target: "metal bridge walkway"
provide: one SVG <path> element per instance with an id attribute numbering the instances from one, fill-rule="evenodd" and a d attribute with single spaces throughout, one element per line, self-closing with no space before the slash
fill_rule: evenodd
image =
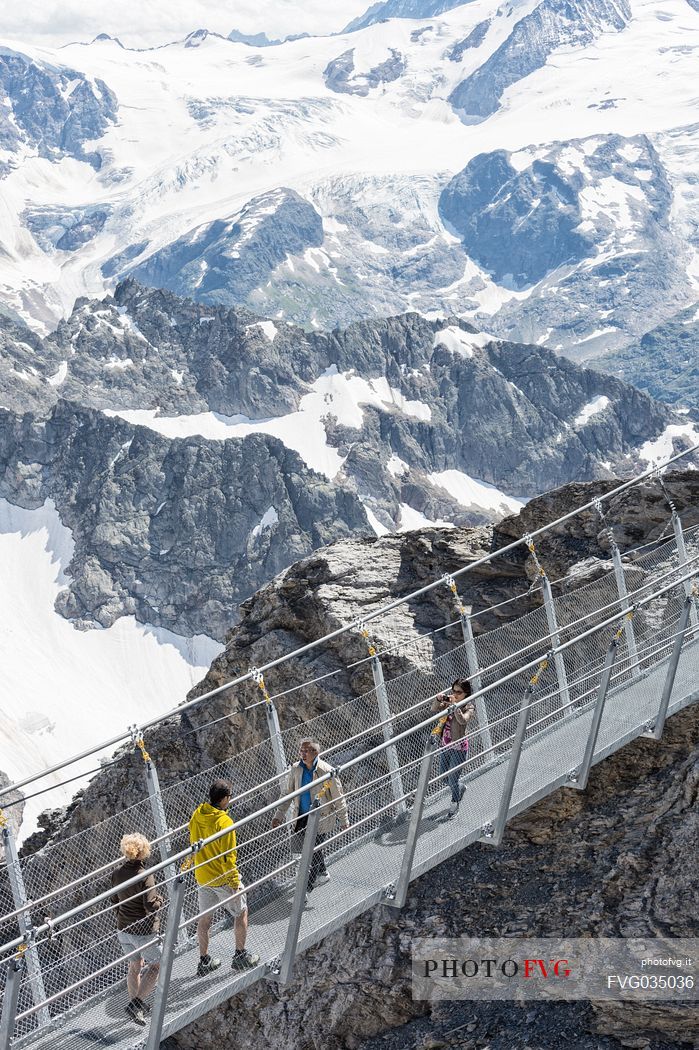
<path id="1" fill-rule="evenodd" d="M 131 726 L 132 745 L 142 754 L 145 785 L 141 801 L 72 836 L 57 839 L 21 860 L 0 808 L 5 861 L 0 868 L 0 981 L 3 987 L 0 1050 L 157 1047 L 159 1042 L 261 979 L 288 981 L 296 956 L 377 903 L 402 907 L 409 882 L 477 840 L 500 844 L 507 819 L 563 785 L 583 790 L 591 766 L 646 732 L 659 740 L 666 717 L 699 699 L 699 524 L 685 530 L 661 478 L 649 471 L 485 557 L 373 611 L 368 615 L 174 709 L 167 718 L 243 682 L 256 682 L 262 692 L 269 737 L 213 768 L 161 788 L 141 730 Z M 211 951 L 224 961 L 220 971 L 197 979 L 198 950 L 193 933 L 200 912 L 191 866 L 203 845 L 218 841 L 220 833 L 190 846 L 186 822 L 216 777 L 232 782 L 239 866 L 246 884 L 250 914 L 249 949 L 261 955 L 261 965 L 241 975 L 230 971 L 233 931 L 220 923 L 212 930 Z M 133 830 L 143 833 L 162 859 L 147 861 L 163 895 L 160 974 L 150 1026 L 138 1030 L 126 1013 L 125 960 L 116 935 L 109 876 L 119 863 L 120 836 Z M 351 631 L 366 640 L 375 689 L 283 732 L 261 673 Z M 272 829 L 269 820 L 282 794 L 286 807 L 301 791 L 282 786 L 301 738 L 321 738 L 323 755 L 333 768 L 313 785 L 341 778 L 350 821 L 322 843 L 332 881 L 305 892 L 323 802 L 314 801 L 300 859 L 292 853 L 291 823 Z M 535 563 L 542 604 L 523 616 L 474 636 L 472 621 L 478 617 L 463 606 L 455 578 L 526 544 Z M 428 637 L 409 642 L 411 671 L 387 681 L 366 623 L 446 583 L 454 598 L 462 642 L 451 637 L 440 653 Z M 533 540 L 584 511 L 598 512 L 612 554 L 583 583 L 574 571 L 555 598 Z M 672 512 L 658 538 L 622 555 L 601 505 L 645 480 L 659 483 Z M 450 702 L 449 712 L 474 701 L 468 749 L 461 753 L 463 800 L 452 818 L 443 759 L 450 754 L 434 733 L 444 716 L 431 703 L 455 678 L 470 680 L 473 697 Z M 60 770 L 125 739 L 126 733 L 59 764 Z M 0 792 L 0 804 L 13 791 L 55 770 L 45 771 Z"/>
<path id="2" fill-rule="evenodd" d="M 310 893 L 302 919 L 298 948 L 303 951 L 376 904 L 386 903 L 386 890 L 398 879 L 408 825 L 404 822 L 382 833 L 372 834 L 329 862 L 331 881 Z M 203 979 L 194 976 L 199 954 L 194 944 L 176 953 L 168 998 L 168 1013 L 162 1036 L 170 1035 L 266 976 L 266 964 L 278 958 L 283 948 L 294 883 L 290 883 L 287 906 L 280 910 L 279 903 L 251 912 L 248 944 L 262 956 L 262 964 L 250 973 L 233 976 L 228 965 L 232 951 L 232 930 L 223 928 L 213 934 L 211 951 L 223 959 L 221 970 Z M 411 876 L 411 881 L 481 838 L 483 826 L 494 819 L 502 792 L 508 762 L 503 759 L 471 775 L 457 816 L 448 819 L 449 792 L 444 789 L 426 800 Z M 536 734 L 524 744 L 509 815 L 519 813 L 566 783 L 570 772 L 580 763 L 590 728 L 592 710 L 572 711 L 567 719 Z M 12 1044 L 18 1047 L 53 1048 L 59 1039 L 60 1046 L 128 1048 L 146 1045 L 124 1013 L 126 998 L 123 982 L 77 1009 L 45 1034 L 29 1036 Z M 592 761 L 596 764 L 642 734 L 647 723 L 654 721 L 667 669 L 667 659 L 643 677 L 609 692 Z M 671 715 L 699 699 L 699 640 L 684 647 L 668 710 Z"/>

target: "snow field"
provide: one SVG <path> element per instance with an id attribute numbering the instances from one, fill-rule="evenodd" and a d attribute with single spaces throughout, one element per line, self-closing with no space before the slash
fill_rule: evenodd
<path id="1" fill-rule="evenodd" d="M 201 679 L 223 646 L 207 637 L 184 638 L 166 630 L 137 622 L 134 617 L 121 617 L 111 628 L 80 631 L 54 610 L 54 600 L 67 583 L 66 570 L 73 553 L 73 540 L 50 501 L 37 510 L 24 510 L 0 499 L 0 638 L 4 684 L 0 699 L 0 768 L 14 781 L 38 772 L 94 744 L 96 737 L 103 739 L 127 730 L 128 725 L 153 719 L 183 701 L 189 689 Z M 49 806 L 65 805 L 82 784 L 78 781 L 26 803 L 22 838 L 35 829 L 37 815 Z M 109 757 L 110 749 L 24 789 L 27 794 L 98 766 L 101 757 Z"/>

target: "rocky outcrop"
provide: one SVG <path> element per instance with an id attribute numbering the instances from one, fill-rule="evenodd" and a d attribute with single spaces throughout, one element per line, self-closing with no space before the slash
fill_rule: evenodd
<path id="1" fill-rule="evenodd" d="M 97 207 L 70 209 L 57 209 L 49 207 L 27 209 L 24 216 L 25 223 L 37 242 L 44 250 L 57 249 L 63 251 L 75 251 L 95 237 L 102 229 L 109 216 L 110 209 Z"/>
<path id="2" fill-rule="evenodd" d="M 466 37 L 452 45 L 446 53 L 446 57 L 453 62 L 460 62 L 465 52 L 472 49 L 478 48 L 484 40 L 492 22 L 489 18 L 477 24 Z"/>
<path id="3" fill-rule="evenodd" d="M 388 83 L 398 79 L 405 69 L 405 59 L 397 49 L 390 48 L 388 58 L 365 72 L 355 72 L 354 49 L 349 49 L 328 63 L 323 73 L 326 86 L 331 90 L 340 93 L 364 96 L 368 95 L 371 89 L 383 83 Z"/>
<path id="4" fill-rule="evenodd" d="M 678 257 L 669 215 L 674 193 L 654 147 L 646 136 L 625 137 L 613 135 L 518 152 L 516 159 L 503 150 L 477 156 L 441 191 L 439 211 L 446 225 L 461 237 L 466 252 L 500 283 L 515 289 L 534 289 L 527 298 L 506 303 L 489 325 L 499 333 L 514 332 L 523 340 L 535 339 L 580 360 L 627 340 L 629 331 L 643 332 L 648 316 L 665 316 L 671 303 L 685 300 L 689 291 L 684 257 Z M 644 355 L 631 372 L 616 371 L 630 379 L 653 371 Z"/>
<path id="5" fill-rule="evenodd" d="M 612 488 L 615 482 L 570 485 L 531 501 L 521 513 L 493 526 L 454 530 L 426 529 L 398 536 L 344 540 L 326 547 L 290 567 L 240 605 L 240 622 L 229 632 L 225 651 L 215 660 L 207 677 L 190 693 L 190 699 L 218 687 L 252 666 L 259 666 L 354 621 L 385 604 L 387 593 L 398 598 L 503 546 Z M 260 708 L 245 710 L 257 697 L 257 687 L 250 683 L 203 702 L 182 718 L 152 732 L 152 751 L 158 754 L 160 778 L 165 785 L 254 745 L 268 733 Z M 367 664 L 345 670 L 366 655 L 366 643 L 356 630 L 280 666 L 266 675 L 268 688 L 274 695 L 333 671 L 332 677 L 286 696 L 279 712 L 283 727 L 299 724 L 373 687 Z M 536 579 L 537 569 L 525 547 L 462 576 L 458 585 L 464 603 L 476 612 L 521 594 L 525 596 L 475 620 L 477 632 L 488 631 L 540 604 L 538 592 L 527 597 L 527 587 Z M 610 548 L 603 523 L 592 508 L 537 541 L 538 554 L 553 580 L 564 576 L 574 564 L 608 561 Z M 666 535 L 669 511 L 664 492 L 654 480 L 620 495 L 608 504 L 607 519 L 622 550 Z M 454 604 L 447 588 L 440 588 L 372 623 L 372 634 L 381 648 L 440 627 L 453 618 Z M 141 778 L 134 775 L 137 760 L 129 754 L 116 767 L 103 771 L 84 792 L 70 819 L 71 829 L 79 830 L 109 814 L 109 798 L 119 797 L 125 807 L 140 798 Z M 699 471 L 666 474 L 665 485 L 687 528 L 699 523 Z M 384 657 L 387 679 L 413 669 L 415 657 L 407 651 Z M 459 642 L 458 625 L 432 638 L 436 657 Z"/>
<path id="6" fill-rule="evenodd" d="M 383 2 L 374 3 L 360 16 L 352 20 L 343 31 L 343 33 L 353 32 L 392 18 L 424 19 L 437 16 L 463 4 L 465 0 L 383 0 Z"/>
<path id="7" fill-rule="evenodd" d="M 88 162 L 97 170 L 102 166 L 102 156 L 97 151 L 86 151 L 86 143 L 99 138 L 116 119 L 118 104 L 115 96 L 103 81 L 65 67 L 58 67 L 35 61 L 18 52 L 3 47 L 0 51 L 0 91 L 6 103 L 0 111 L 0 149 L 18 154 L 25 147 L 52 161 L 70 157 Z M 14 166 L 11 159 L 0 162 L 0 178 Z"/>
<path id="8" fill-rule="evenodd" d="M 691 409 L 693 418 L 699 410 L 699 304 L 695 302 L 667 321 L 645 333 L 640 340 L 623 349 L 601 356 L 595 360 L 591 367 L 624 378 L 657 399 L 665 401 L 678 408 Z"/>
<path id="9" fill-rule="evenodd" d="M 254 289 L 266 283 L 273 272 L 290 255 L 302 254 L 307 248 L 319 247 L 323 241 L 323 227 L 321 217 L 310 203 L 293 190 L 281 188 L 251 199 L 239 214 L 198 227 L 154 253 L 136 267 L 129 267 L 131 274 L 143 284 L 191 296 L 201 302 L 229 305 L 243 303 Z M 109 275 L 119 272 L 119 265 L 111 261 L 107 265 Z M 122 261 L 121 270 L 127 269 Z"/>
<path id="10" fill-rule="evenodd" d="M 565 0 L 542 0 L 531 13 L 517 21 L 507 38 L 493 54 L 474 72 L 457 86 L 449 97 L 449 101 L 465 123 L 476 123 L 496 112 L 506 89 L 545 65 L 550 54 L 559 46 L 585 46 L 592 43 L 602 32 L 622 31 L 632 16 L 627 0 Z"/>
<path id="11" fill-rule="evenodd" d="M 297 455 L 276 439 L 262 434 L 227 442 L 208 442 L 199 437 L 170 441 L 151 431 L 60 400 L 46 419 L 18 418 L 0 409 L 1 495 L 18 505 L 33 509 L 51 498 L 73 534 L 76 549 L 69 568 L 71 587 L 60 594 L 58 610 L 81 626 L 109 626 L 119 616 L 133 614 L 146 623 L 165 626 L 185 636 L 201 633 L 221 638 L 235 616 L 236 603 L 291 561 L 334 539 L 366 527 L 366 516 L 356 496 L 309 473 Z"/>

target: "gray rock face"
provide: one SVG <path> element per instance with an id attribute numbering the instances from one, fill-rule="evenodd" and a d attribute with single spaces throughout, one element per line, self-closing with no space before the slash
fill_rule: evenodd
<path id="1" fill-rule="evenodd" d="M 536 282 L 558 265 L 577 262 L 594 250 L 594 242 L 576 232 L 581 220 L 576 191 L 560 177 L 552 164 L 537 160 L 524 173 L 516 171 L 510 164 L 505 150 L 476 156 L 464 171 L 448 185 L 440 197 L 440 212 L 444 220 L 462 236 L 467 251 L 501 283 L 519 288 Z"/>
<path id="2" fill-rule="evenodd" d="M 474 476 L 511 494 L 529 497 L 555 479 L 609 476 L 611 465 L 633 469 L 641 442 L 657 436 L 675 419 L 669 409 L 623 383 L 557 358 L 549 351 L 479 337 L 464 323 L 431 322 L 416 314 L 309 335 L 290 325 L 275 325 L 273 336 L 248 311 L 207 307 L 127 281 L 103 302 L 79 301 L 72 316 L 43 342 L 8 322 L 0 331 L 4 351 L 0 372 L 0 497 L 29 508 L 52 498 L 76 542 L 71 588 L 60 598 L 60 611 L 84 626 L 92 619 L 105 626 L 124 613 L 187 634 L 203 632 L 218 638 L 233 619 L 235 604 L 288 563 L 335 538 L 372 532 L 363 504 L 389 532 L 401 526 L 410 510 L 432 521 L 478 523 L 503 515 L 502 491 L 488 504 L 458 496 L 448 487 L 452 477 Z M 179 417 L 208 412 L 260 421 L 296 412 L 309 391 L 324 390 L 324 439 L 341 464 L 332 482 L 306 467 L 296 451 L 264 433 L 213 441 L 201 437 L 169 438 L 98 410 L 147 409 Z M 357 395 L 359 419 L 345 420 L 343 404 L 357 378 L 364 384 Z M 582 410 L 598 398 L 609 399 L 587 418 Z M 322 386 L 323 377 L 338 377 L 336 388 Z"/>
<path id="3" fill-rule="evenodd" d="M 398 50 L 390 48 L 390 57 L 365 73 L 356 73 L 354 63 L 354 49 L 347 50 L 327 65 L 323 74 L 326 86 L 335 92 L 363 96 L 368 95 L 370 90 L 384 83 L 388 83 L 398 79 L 405 69 L 405 60 Z"/>
<path id="4" fill-rule="evenodd" d="M 699 304 L 695 303 L 672 318 L 643 335 L 640 340 L 621 350 L 595 359 L 592 367 L 617 376 L 621 376 L 649 394 L 678 408 L 690 408 L 694 419 L 699 411 Z"/>
<path id="5" fill-rule="evenodd" d="M 627 0 L 543 0 L 532 13 L 519 20 L 508 37 L 490 57 L 452 92 L 448 99 L 464 123 L 477 123 L 496 112 L 506 89 L 544 65 L 552 52 L 559 46 L 586 46 L 602 33 L 623 30 L 632 16 Z"/>
<path id="6" fill-rule="evenodd" d="M 66 156 L 86 161 L 96 169 L 100 168 L 102 159 L 99 153 L 85 150 L 85 143 L 101 137 L 109 125 L 115 121 L 118 107 L 116 97 L 102 80 L 91 80 L 82 73 L 63 67 L 55 67 L 33 61 L 20 53 L 2 47 L 0 51 L 0 93 L 7 103 L 0 111 L 0 148 L 16 153 L 23 146 L 37 151 L 38 155 L 56 161 Z M 0 162 L 0 176 L 9 172 L 11 162 Z"/>
<path id="7" fill-rule="evenodd" d="M 109 625 L 122 614 L 133 614 L 143 622 L 165 626 L 183 635 L 205 633 L 221 639 L 235 615 L 236 603 L 294 559 L 335 538 L 366 527 L 365 514 L 356 496 L 311 474 L 296 455 L 273 438 L 258 434 L 236 441 L 208 442 L 200 438 L 170 441 L 152 432 L 60 400 L 46 418 L 18 417 L 0 409 L 0 496 L 30 509 L 52 498 L 75 540 L 75 554 L 69 568 L 71 587 L 60 595 L 58 611 L 82 626 Z M 271 507 L 275 508 L 269 525 L 260 524 Z"/>
<path id="8" fill-rule="evenodd" d="M 252 34 L 244 33 L 234 28 L 228 35 L 228 39 L 234 42 L 242 43 L 255 48 L 259 48 L 276 46 L 287 41 L 292 41 L 307 38 L 310 34 L 304 33 L 288 35 L 281 38 L 269 38 L 266 33 L 262 32 Z"/>
<path id="9" fill-rule="evenodd" d="M 439 200 L 443 221 L 462 236 L 465 249 L 506 286 L 531 290 L 525 300 L 511 299 L 487 323 L 490 330 L 523 341 L 541 342 L 580 361 L 640 339 L 652 323 L 678 311 L 695 297 L 686 273 L 690 255 L 678 236 L 672 210 L 675 200 L 668 175 L 653 145 L 645 136 L 610 136 L 572 141 L 520 152 L 515 159 L 502 151 L 478 157 L 447 185 Z"/>
<path id="10" fill-rule="evenodd" d="M 469 0 L 385 0 L 370 6 L 364 14 L 352 20 L 343 31 L 343 33 L 353 32 L 392 18 L 402 18 L 419 19 L 430 18 L 444 13 L 469 2 Z"/>
<path id="11" fill-rule="evenodd" d="M 589 197 L 604 180 L 615 179 L 623 202 L 648 235 L 657 237 L 658 228 L 667 230 L 672 192 L 656 153 L 645 135 L 630 139 L 614 136 L 591 143 L 571 142 L 563 150 L 555 146 L 544 159 L 539 150 L 526 167 L 512 165 L 509 154 L 501 150 L 477 156 L 446 187 L 440 197 L 440 216 L 462 237 L 467 253 L 503 284 L 521 288 L 539 281 L 559 265 L 574 265 L 600 254 L 600 247 L 615 231 L 611 213 L 590 207 Z M 596 281 L 612 275 L 607 260 L 595 269 Z M 570 157 L 578 152 L 579 164 L 571 163 Z"/>
<path id="12" fill-rule="evenodd" d="M 466 37 L 452 46 L 446 53 L 446 57 L 453 62 L 460 62 L 465 51 L 477 48 L 482 44 L 486 36 L 491 23 L 491 20 L 484 20 L 476 25 Z"/>
<path id="13" fill-rule="evenodd" d="M 239 215 L 204 225 L 153 254 L 143 263 L 130 270 L 139 281 L 148 285 L 190 295 L 200 301 L 232 305 L 243 302 L 254 288 L 266 283 L 273 270 L 290 255 L 304 252 L 307 248 L 321 246 L 323 239 L 322 219 L 314 208 L 294 191 L 282 188 L 252 199 Z M 113 259 L 109 273 L 119 272 Z"/>

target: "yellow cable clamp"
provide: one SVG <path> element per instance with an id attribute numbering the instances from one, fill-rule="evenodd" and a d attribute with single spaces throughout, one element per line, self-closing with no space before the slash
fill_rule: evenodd
<path id="1" fill-rule="evenodd" d="M 368 652 L 371 657 L 375 656 L 377 651 L 370 639 L 369 632 L 365 626 L 360 626 L 360 632 L 361 636 L 365 639 L 367 646 Z"/>
<path id="2" fill-rule="evenodd" d="M 457 608 L 461 616 L 462 615 L 466 615 L 466 609 L 459 594 L 455 580 L 450 574 L 445 574 L 443 578 L 445 583 L 456 599 Z"/>
<path id="3" fill-rule="evenodd" d="M 144 762 L 150 762 L 150 755 L 146 749 L 144 740 L 142 736 L 135 739 L 135 745 L 140 751 Z"/>
<path id="4" fill-rule="evenodd" d="M 250 674 L 260 690 L 266 703 L 270 704 L 272 703 L 272 699 L 266 687 L 263 675 L 254 665 L 250 670 Z"/>
<path id="5" fill-rule="evenodd" d="M 22 960 L 29 947 L 27 943 L 25 941 L 17 947 L 16 957 L 18 960 Z"/>
<path id="6" fill-rule="evenodd" d="M 533 540 L 531 536 L 527 534 L 524 538 L 526 545 L 534 559 L 539 574 L 542 578 L 546 576 L 546 572 L 539 560 Z"/>
<path id="7" fill-rule="evenodd" d="M 625 629 L 626 623 L 622 621 L 614 636 L 613 640 L 618 641 L 621 637 Z M 631 609 L 626 612 L 624 617 L 624 621 L 629 622 L 632 620 L 635 610 Z"/>
<path id="8" fill-rule="evenodd" d="M 184 859 L 181 863 L 180 868 L 180 873 L 184 873 L 188 871 L 192 867 L 194 858 L 192 854 Z"/>
<path id="9" fill-rule="evenodd" d="M 547 668 L 549 664 L 549 660 L 547 656 L 540 663 L 535 673 L 530 680 L 530 687 L 536 687 L 539 681 L 542 674 Z"/>
<path id="10" fill-rule="evenodd" d="M 2 809 L 0 809 L 0 829 L 5 828 L 8 824 L 7 818 L 6 818 Z"/>

